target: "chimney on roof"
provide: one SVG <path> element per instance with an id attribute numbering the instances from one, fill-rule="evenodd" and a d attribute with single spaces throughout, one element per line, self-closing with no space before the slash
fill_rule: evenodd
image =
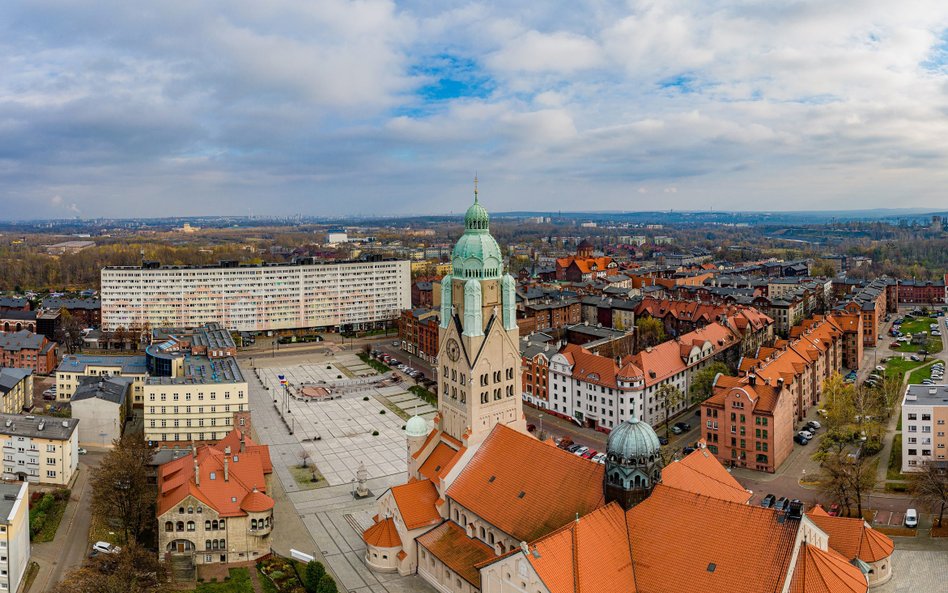
<path id="1" fill-rule="evenodd" d="M 757 377 L 755 374 L 751 373 L 752 374 L 748 374 L 748 381 L 751 386 L 755 386 Z"/>
<path id="2" fill-rule="evenodd" d="M 231 447 L 229 446 L 225 446 L 224 451 L 225 456 L 229 456 L 231 453 Z"/>
<path id="3" fill-rule="evenodd" d="M 223 464 L 224 480 L 226 483 L 229 479 L 229 453 L 226 453 L 223 459 Z"/>
<path id="4" fill-rule="evenodd" d="M 200 476 L 199 465 L 197 461 L 195 459 L 194 463 L 195 485 L 200 486 Z"/>
<path id="5" fill-rule="evenodd" d="M 245 434 L 243 431 L 239 431 L 240 437 L 240 445 L 239 450 L 242 454 L 245 450 L 246 444 L 245 438 Z"/>

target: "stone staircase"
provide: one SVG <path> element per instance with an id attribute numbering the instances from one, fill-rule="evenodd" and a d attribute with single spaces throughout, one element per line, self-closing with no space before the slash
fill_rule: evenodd
<path id="1" fill-rule="evenodd" d="M 196 578 L 196 569 L 191 555 L 185 554 L 172 554 L 170 557 L 170 568 L 172 576 L 174 582 L 194 582 Z"/>

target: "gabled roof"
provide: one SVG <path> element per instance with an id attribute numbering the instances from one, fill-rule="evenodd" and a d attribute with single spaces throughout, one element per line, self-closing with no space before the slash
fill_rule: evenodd
<path id="1" fill-rule="evenodd" d="M 831 550 L 825 551 L 811 544 L 802 543 L 794 569 L 789 593 L 866 593 L 868 589 L 868 581 L 859 569 Z"/>
<path id="2" fill-rule="evenodd" d="M 624 511 L 615 502 L 586 515 L 543 538 L 530 547 L 531 551 L 526 557 L 551 593 L 635 593 L 636 589 L 631 550 L 625 542 L 627 538 L 627 528 Z"/>
<path id="3" fill-rule="evenodd" d="M 736 481 L 730 473 L 704 448 L 700 448 L 687 456 L 664 467 L 662 471 L 662 483 L 666 486 L 689 492 L 738 503 L 746 503 L 752 495 Z"/>
<path id="4" fill-rule="evenodd" d="M 891 555 L 894 549 L 894 544 L 890 538 L 872 528 L 861 518 L 832 517 L 827 513 L 818 505 L 806 514 L 815 524 L 829 536 L 829 546 L 848 560 L 857 558 L 867 563 L 875 562 Z"/>
<path id="5" fill-rule="evenodd" d="M 223 517 L 244 516 L 249 512 L 259 512 L 273 507 L 273 501 L 266 493 L 266 475 L 272 472 L 267 445 L 256 445 L 249 437 L 245 437 L 243 451 L 239 447 L 239 437 L 234 441 L 231 435 L 240 432 L 236 429 L 228 436 L 238 447 L 231 447 L 229 456 L 224 452 L 227 445 L 222 441 L 214 445 L 202 445 L 196 448 L 193 454 L 177 458 L 158 467 L 158 517 L 182 502 L 187 496 L 192 496 L 204 504 L 213 508 Z M 226 480 L 224 470 L 225 458 L 227 465 Z"/>
<path id="6" fill-rule="evenodd" d="M 531 436 L 522 434 L 499 423 L 492 430 L 473 457 L 448 490 L 447 496 L 479 516 L 488 523 L 520 541 L 530 541 L 564 525 L 578 513 L 582 516 L 603 505 L 602 481 L 604 469 L 602 465 L 577 457 L 558 448 L 549 446 Z"/>
<path id="7" fill-rule="evenodd" d="M 391 490 L 394 499 L 406 528 L 410 530 L 436 524 L 442 520 L 434 504 L 439 498 L 438 491 L 429 479 L 413 481 L 403 485 L 393 486 Z"/>
<path id="8" fill-rule="evenodd" d="M 455 458 L 459 456 L 459 451 L 451 447 L 444 442 L 440 442 L 434 449 L 419 469 L 420 474 L 434 483 L 437 482 L 441 474 L 449 465 L 453 466 Z"/>

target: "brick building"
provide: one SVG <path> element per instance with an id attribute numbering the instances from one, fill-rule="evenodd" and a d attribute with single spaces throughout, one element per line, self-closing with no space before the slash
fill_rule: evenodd
<path id="1" fill-rule="evenodd" d="M 57 344 L 44 336 L 25 330 L 6 333 L 0 332 L 0 367 L 21 368 L 28 368 L 39 374 L 47 375 L 55 370 L 57 363 Z"/>
<path id="2" fill-rule="evenodd" d="M 428 362 L 435 362 L 439 348 L 438 331 L 440 320 L 438 311 L 433 309 L 417 308 L 403 311 L 398 321 L 398 333 L 401 349 Z"/>
<path id="3" fill-rule="evenodd" d="M 82 327 L 99 327 L 101 324 L 101 304 L 99 299 L 48 298 L 42 301 L 41 306 L 43 309 L 68 311 L 69 315 L 78 320 Z"/>
<path id="4" fill-rule="evenodd" d="M 946 286 L 944 280 L 932 281 L 900 280 L 897 285 L 898 287 L 898 301 L 902 303 L 933 305 L 941 305 L 945 304 L 945 294 Z"/>

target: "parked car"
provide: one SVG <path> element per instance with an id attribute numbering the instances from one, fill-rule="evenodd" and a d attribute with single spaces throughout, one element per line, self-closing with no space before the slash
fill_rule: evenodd
<path id="1" fill-rule="evenodd" d="M 785 506 L 789 505 L 789 501 L 786 497 L 780 496 L 774 504 L 772 508 L 778 511 L 782 511 L 785 510 Z"/>
<path id="2" fill-rule="evenodd" d="M 93 546 L 93 551 L 100 553 L 115 554 L 120 552 L 121 548 L 107 542 L 101 541 L 97 541 Z"/>
<path id="3" fill-rule="evenodd" d="M 690 430 L 691 430 L 691 426 L 689 423 L 685 422 L 679 422 L 674 425 L 674 426 L 680 428 L 682 432 L 686 432 Z"/>
<path id="4" fill-rule="evenodd" d="M 768 508 L 772 507 L 776 499 L 774 494 L 767 494 L 761 501 L 761 507 Z"/>
<path id="5" fill-rule="evenodd" d="M 585 452 L 582 456 L 583 458 L 588 459 L 592 459 L 599 452 L 594 449 L 589 449 L 589 450 Z"/>
<path id="6" fill-rule="evenodd" d="M 569 453 L 574 453 L 582 447 L 582 445 L 578 444 L 571 444 L 573 445 L 569 445 L 566 449 Z"/>
<path id="7" fill-rule="evenodd" d="M 833 503 L 829 508 L 827 512 L 830 516 L 839 516 L 841 509 L 840 505 L 837 503 Z"/>
<path id="8" fill-rule="evenodd" d="M 682 454 L 685 456 L 689 455 L 694 452 L 696 448 L 692 446 L 687 446 L 682 449 Z"/>
<path id="9" fill-rule="evenodd" d="M 676 425 L 670 429 L 673 434 L 678 435 L 682 433 L 683 431 Z"/>
<path id="10" fill-rule="evenodd" d="M 813 438 L 813 433 L 808 430 L 799 430 L 797 434 L 802 437 L 808 439 L 808 440 Z"/>
<path id="11" fill-rule="evenodd" d="M 659 436 L 658 438 L 661 445 L 664 446 L 668 445 L 669 441 L 666 437 L 662 436 Z"/>
<path id="12" fill-rule="evenodd" d="M 397 340 L 393 340 L 395 341 L 392 341 L 391 345 L 396 348 L 400 346 L 400 342 Z"/>
<path id="13" fill-rule="evenodd" d="M 801 445 L 807 445 L 810 439 L 804 437 L 799 434 L 795 435 L 794 434 L 793 441 Z"/>
<path id="14" fill-rule="evenodd" d="M 881 365 L 879 365 L 875 367 L 875 370 L 881 373 L 885 371 L 885 367 Z"/>
<path id="15" fill-rule="evenodd" d="M 581 446 L 577 449 L 573 453 L 578 456 L 583 456 L 588 450 L 589 452 L 589 448 L 585 446 Z"/>
<path id="16" fill-rule="evenodd" d="M 821 423 L 816 420 L 812 420 L 807 423 L 807 426 L 812 428 L 815 429 L 820 429 L 821 427 Z"/>
<path id="17" fill-rule="evenodd" d="M 592 457 L 592 461 L 596 462 L 600 464 L 605 464 L 605 461 L 606 457 L 605 453 L 597 453 L 596 455 Z"/>
<path id="18" fill-rule="evenodd" d="M 87 449 L 80 447 L 77 450 L 78 454 L 80 455 L 84 455 L 88 453 Z"/>
<path id="19" fill-rule="evenodd" d="M 906 510 L 904 521 L 905 526 L 909 528 L 916 528 L 918 525 L 918 515 L 917 510 L 913 508 L 910 508 Z"/>
<path id="20" fill-rule="evenodd" d="M 915 362 L 920 362 L 921 360 L 922 359 L 918 356 L 914 354 L 909 357 L 910 359 L 911 360 Z"/>

